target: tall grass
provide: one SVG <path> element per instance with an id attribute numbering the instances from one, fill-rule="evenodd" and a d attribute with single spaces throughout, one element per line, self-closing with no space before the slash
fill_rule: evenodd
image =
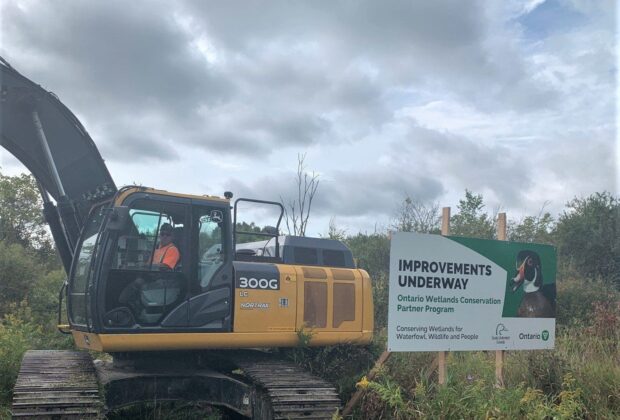
<path id="1" fill-rule="evenodd" d="M 620 293 L 596 282 L 590 284 L 589 290 L 580 302 L 578 294 L 584 287 L 583 282 L 569 281 L 558 288 L 561 316 L 558 325 L 554 350 L 514 351 L 506 353 L 504 376 L 505 388 L 495 387 L 494 352 L 454 352 L 449 354 L 447 384 L 440 386 L 427 374 L 435 353 L 395 353 L 374 381 L 370 383 L 362 403 L 353 418 L 464 418 L 527 419 L 620 418 Z"/>
<path id="2" fill-rule="evenodd" d="M 53 320 L 48 318 L 42 318 L 33 313 L 26 304 L 22 303 L 18 305 L 12 305 L 9 312 L 0 321 L 0 419 L 10 418 L 9 408 L 12 397 L 12 390 L 16 380 L 24 353 L 30 349 L 63 349 L 72 347 L 72 341 L 66 336 L 59 334 L 56 330 Z"/>
<path id="3" fill-rule="evenodd" d="M 495 388 L 494 353 L 476 352 L 454 352 L 449 354 L 447 385 L 439 387 L 430 369 L 435 353 L 395 353 L 369 387 L 353 417 L 362 419 L 373 418 L 494 418 L 498 419 L 527 418 L 539 419 L 556 418 L 620 418 L 620 293 L 599 282 L 584 283 L 576 280 L 564 280 L 558 283 L 558 324 L 555 350 L 523 351 L 507 352 L 505 364 L 505 389 Z M 42 301 L 35 307 L 44 309 L 32 312 L 26 304 L 12 306 L 0 323 L 0 418 L 8 418 L 11 392 L 24 352 L 33 348 L 71 348 L 71 340 L 55 332 L 53 313 L 46 306 L 51 296 L 31 296 L 32 301 Z M 304 345 L 304 333 L 300 337 L 300 348 L 281 351 L 283 355 L 335 384 L 344 402 L 348 400 L 360 378 L 368 372 L 385 347 L 385 315 L 387 311 L 387 280 L 383 277 L 374 283 L 376 312 L 384 316 L 377 319 L 377 331 L 373 346 L 363 347 L 346 345 L 315 348 Z M 149 418 L 175 413 L 180 418 L 190 415 L 218 417 L 219 411 L 185 405 L 138 407 L 112 414 L 120 418 L 128 415 Z"/>

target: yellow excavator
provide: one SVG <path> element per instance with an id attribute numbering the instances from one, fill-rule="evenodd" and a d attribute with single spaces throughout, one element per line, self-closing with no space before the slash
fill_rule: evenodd
<path id="1" fill-rule="evenodd" d="M 58 309 L 59 331 L 72 335 L 77 348 L 110 353 L 113 361 L 93 361 L 88 351 L 27 351 L 14 390 L 13 417 L 72 418 L 99 417 L 107 411 L 144 401 L 182 400 L 207 402 L 253 418 L 330 418 L 341 404 L 333 386 L 263 349 L 298 346 L 301 341 L 311 346 L 339 344 L 369 344 L 373 333 L 373 303 L 370 278 L 364 270 L 356 268 L 351 251 L 337 240 L 280 235 L 279 228 L 284 209 L 278 202 L 240 198 L 232 202 L 233 193 L 225 192 L 223 197 L 182 194 L 138 186 L 116 187 L 91 137 L 71 111 L 53 94 L 20 74 L 0 56 L 0 144 L 28 168 L 37 181 L 44 206 L 43 211 L 68 278 L 60 292 Z M 274 226 L 257 232 L 240 230 L 238 220 L 239 203 L 273 207 L 279 215 Z M 163 230 L 178 253 L 175 263 L 167 266 L 152 258 L 161 245 Z"/>

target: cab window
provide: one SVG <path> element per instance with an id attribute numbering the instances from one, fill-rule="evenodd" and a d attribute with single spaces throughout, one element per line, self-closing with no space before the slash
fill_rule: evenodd
<path id="1" fill-rule="evenodd" d="M 160 244 L 159 233 L 163 226 L 169 226 L 173 244 L 180 250 L 182 248 L 184 224 L 184 217 L 179 215 L 175 217 L 168 211 L 155 211 L 139 209 L 130 209 L 130 218 L 131 222 L 127 228 L 120 236 L 117 243 L 117 249 L 113 266 L 117 268 L 130 269 L 158 269 L 152 258 Z M 181 264 L 180 260 L 177 265 L 170 269 L 178 269 Z"/>
<path id="2" fill-rule="evenodd" d="M 79 248 L 78 257 L 73 268 L 72 279 L 69 290 L 69 302 L 70 318 L 74 324 L 85 325 L 87 320 L 86 297 L 89 281 L 92 281 L 91 277 L 92 273 L 92 265 L 95 255 L 95 248 L 99 235 L 99 231 L 103 217 L 101 210 L 96 208 L 93 212 L 85 228 Z"/>
<path id="3" fill-rule="evenodd" d="M 124 328 L 142 326 L 156 326 L 175 308 L 186 299 L 189 287 L 188 276 L 184 267 L 184 259 L 190 254 L 187 252 L 189 241 L 184 231 L 189 216 L 189 205 L 154 199 L 140 199 L 131 203 L 129 213 L 129 221 L 113 243 L 109 274 L 107 278 L 105 304 L 104 324 L 108 327 Z"/>
<path id="4" fill-rule="evenodd" d="M 216 209 L 200 209 L 198 217 L 198 278 L 201 291 L 208 289 L 216 273 L 223 264 L 225 255 L 222 241 L 223 211 Z"/>

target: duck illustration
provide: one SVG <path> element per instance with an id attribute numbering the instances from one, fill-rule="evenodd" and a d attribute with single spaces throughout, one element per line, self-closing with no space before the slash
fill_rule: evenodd
<path id="1" fill-rule="evenodd" d="M 513 284 L 512 293 L 516 292 L 519 287 L 523 285 L 524 294 L 520 305 L 517 312 L 517 317 L 538 318 L 553 318 L 555 315 L 555 310 L 549 299 L 554 300 L 555 285 L 550 285 L 543 287 L 543 281 L 540 258 L 536 252 L 528 250 L 523 250 L 518 253 L 517 258 L 517 271 L 515 276 L 512 280 Z"/>

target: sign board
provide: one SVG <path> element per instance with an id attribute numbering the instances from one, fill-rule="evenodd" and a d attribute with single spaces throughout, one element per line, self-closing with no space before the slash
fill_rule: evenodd
<path id="1" fill-rule="evenodd" d="M 391 242 L 390 263 L 388 325 L 388 351 L 524 350 L 553 348 L 555 337 L 555 294 L 556 256 L 554 247 L 545 245 L 400 232 L 393 235 Z"/>

